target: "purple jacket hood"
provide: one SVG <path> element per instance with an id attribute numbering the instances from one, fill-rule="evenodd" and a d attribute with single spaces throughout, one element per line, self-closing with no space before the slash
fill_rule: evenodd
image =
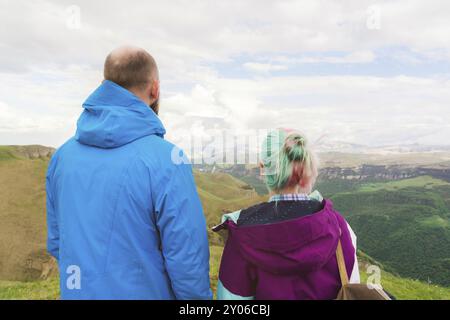
<path id="1" fill-rule="evenodd" d="M 313 214 L 285 221 L 269 224 L 246 226 L 238 227 L 233 221 L 226 221 L 225 225 L 230 232 L 229 236 L 234 238 L 235 242 L 238 246 L 243 258 L 253 265 L 273 274 L 285 275 L 290 274 L 307 273 L 321 269 L 335 256 L 335 252 L 341 231 L 339 222 L 329 200 L 325 200 L 324 208 L 320 211 Z"/>

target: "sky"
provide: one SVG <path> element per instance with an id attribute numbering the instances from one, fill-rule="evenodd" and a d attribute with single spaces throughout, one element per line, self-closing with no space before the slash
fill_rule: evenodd
<path id="1" fill-rule="evenodd" d="M 311 141 L 344 142 L 371 146 L 412 144 L 437 145 L 450 145 L 450 1 L 443 0 L 335 1 L 316 0 L 312 1 L 211 0 L 129 1 L 0 0 L 0 144 L 37 144 L 58 147 L 74 134 L 83 101 L 102 81 L 104 59 L 111 50 L 121 45 L 135 45 L 146 49 L 154 56 L 159 66 L 161 85 L 160 116 L 167 130 L 167 139 L 183 147 L 192 136 L 203 137 L 215 130 L 228 130 L 239 135 L 256 130 L 280 127 L 295 128 L 305 133 Z"/>

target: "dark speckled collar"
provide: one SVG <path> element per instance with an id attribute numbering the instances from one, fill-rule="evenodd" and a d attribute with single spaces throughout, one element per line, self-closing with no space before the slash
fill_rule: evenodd
<path id="1" fill-rule="evenodd" d="M 239 226 L 243 226 L 267 224 L 275 223 L 287 220 L 294 219 L 315 213 L 323 209 L 324 203 L 316 200 L 305 200 L 301 201 L 293 200 L 284 200 L 282 201 L 277 201 L 265 202 L 243 210 L 241 212 L 237 224 Z"/>

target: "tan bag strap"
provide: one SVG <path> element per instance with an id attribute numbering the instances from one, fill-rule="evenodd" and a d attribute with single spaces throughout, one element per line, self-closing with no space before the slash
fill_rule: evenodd
<path id="1" fill-rule="evenodd" d="M 343 251 L 340 239 L 339 238 L 338 245 L 336 251 L 337 262 L 341 281 L 341 285 L 344 286 L 348 284 L 349 282 L 348 276 L 347 272 L 344 258 Z"/>

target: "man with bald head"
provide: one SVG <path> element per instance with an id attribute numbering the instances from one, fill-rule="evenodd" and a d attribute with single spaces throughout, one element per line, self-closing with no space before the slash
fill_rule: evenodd
<path id="1" fill-rule="evenodd" d="M 190 166 L 185 156 L 173 145 L 164 139 L 165 129 L 158 116 L 159 108 L 159 75 L 156 63 L 152 56 L 143 49 L 131 47 L 120 47 L 107 56 L 104 67 L 104 81 L 83 103 L 84 110 L 78 120 L 76 134 L 56 151 L 49 165 L 47 176 L 47 198 L 48 250 L 58 261 L 60 276 L 61 299 L 212 299 L 209 281 L 209 252 L 205 221 Z M 178 158 L 183 157 L 184 161 L 172 161 L 174 150 Z"/>
<path id="2" fill-rule="evenodd" d="M 108 55 L 105 61 L 104 72 L 104 79 L 109 80 L 131 91 L 143 101 L 150 106 L 157 115 L 159 111 L 159 74 L 155 60 L 149 53 L 142 49 L 130 47 L 122 47 L 115 50 Z"/>

